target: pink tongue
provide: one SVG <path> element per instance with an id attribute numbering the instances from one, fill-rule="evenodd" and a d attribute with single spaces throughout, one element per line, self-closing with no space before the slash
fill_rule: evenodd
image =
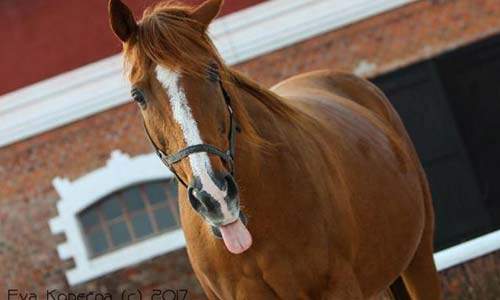
<path id="1" fill-rule="evenodd" d="M 224 242 L 227 248 L 231 253 L 235 254 L 239 254 L 249 249 L 252 243 L 252 238 L 249 232 L 245 226 L 239 218 L 238 220 L 233 223 L 223 226 L 219 228 L 221 232 Z"/>

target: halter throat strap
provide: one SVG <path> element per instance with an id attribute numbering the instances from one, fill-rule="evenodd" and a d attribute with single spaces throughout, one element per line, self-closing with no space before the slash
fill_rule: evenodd
<path id="1" fill-rule="evenodd" d="M 223 151 L 213 145 L 207 144 L 202 144 L 192 145 L 182 149 L 170 155 L 167 155 L 155 145 L 147 128 L 143 121 L 143 126 L 149 142 L 161 160 L 165 165 L 175 176 L 182 185 L 187 188 L 187 185 L 178 174 L 172 166 L 192 154 L 203 152 L 219 156 L 229 167 L 230 172 L 234 177 L 234 158 L 236 145 L 235 141 L 236 123 L 234 112 L 232 106 L 231 99 L 220 79 L 219 80 L 219 84 L 221 88 L 230 117 L 230 127 L 228 136 L 229 148 L 227 151 Z"/>

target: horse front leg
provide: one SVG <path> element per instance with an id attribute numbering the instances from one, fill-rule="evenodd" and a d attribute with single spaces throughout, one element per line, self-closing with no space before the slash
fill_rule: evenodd
<path id="1" fill-rule="evenodd" d="M 242 278 L 238 283 L 236 300 L 253 300 L 257 299 L 268 300 L 286 300 L 280 296 L 276 291 L 268 284 L 262 279 L 252 278 Z"/>

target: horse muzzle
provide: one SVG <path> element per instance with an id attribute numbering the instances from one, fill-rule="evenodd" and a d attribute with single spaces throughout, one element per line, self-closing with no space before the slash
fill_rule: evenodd
<path id="1" fill-rule="evenodd" d="M 227 173 L 221 173 L 210 176 L 210 184 L 197 177 L 192 178 L 187 188 L 189 201 L 193 209 L 208 223 L 214 227 L 219 227 L 236 221 L 241 216 L 239 204 L 238 188 L 233 176 Z"/>

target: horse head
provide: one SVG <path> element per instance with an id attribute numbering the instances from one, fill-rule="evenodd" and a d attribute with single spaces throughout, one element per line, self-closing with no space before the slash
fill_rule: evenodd
<path id="1" fill-rule="evenodd" d="M 250 247 L 252 239 L 244 224 L 245 219 L 240 209 L 238 187 L 234 178 L 235 120 L 230 94 L 224 87 L 224 83 L 229 81 L 226 68 L 207 34 L 207 28 L 219 12 L 222 4 L 222 0 L 209 0 L 195 8 L 160 4 L 153 8 L 146 10 L 141 21 L 137 23 L 129 8 L 119 0 L 109 0 L 110 23 L 115 34 L 123 42 L 125 67 L 132 89 L 132 97 L 139 106 L 143 119 L 146 132 L 153 146 L 161 158 L 187 189 L 190 204 L 206 223 L 212 226 L 215 234 L 223 237 L 228 250 L 234 253 L 241 253 Z"/>

